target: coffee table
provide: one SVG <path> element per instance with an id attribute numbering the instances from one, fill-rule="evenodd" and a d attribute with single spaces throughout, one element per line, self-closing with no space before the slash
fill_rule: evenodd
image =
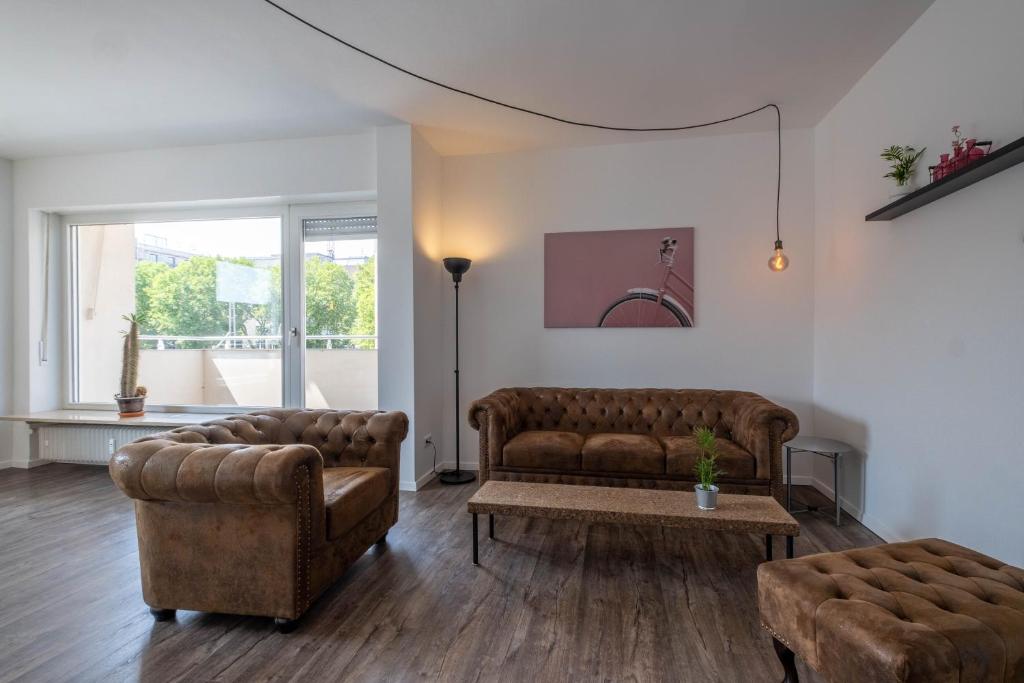
<path id="1" fill-rule="evenodd" d="M 486 481 L 468 501 L 468 512 L 472 515 L 473 537 L 473 564 L 478 565 L 478 514 L 489 514 L 489 537 L 494 539 L 494 515 L 578 520 L 587 522 L 662 526 L 739 533 L 757 533 L 765 535 L 767 560 L 772 560 L 774 535 L 786 536 L 786 558 L 794 556 L 794 537 L 800 533 L 799 523 L 771 496 L 718 494 L 718 508 L 709 511 L 698 509 L 693 491 L 679 491 L 498 481 Z"/>

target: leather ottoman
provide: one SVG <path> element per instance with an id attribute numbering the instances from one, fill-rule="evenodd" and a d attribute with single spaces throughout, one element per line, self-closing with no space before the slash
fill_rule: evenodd
<path id="1" fill-rule="evenodd" d="M 1024 682 L 1024 570 L 941 539 L 925 539 L 765 563 L 758 568 L 759 605 L 762 625 L 772 635 L 788 681 L 797 681 L 793 655 L 797 654 L 828 681 L 913 682 Z"/>

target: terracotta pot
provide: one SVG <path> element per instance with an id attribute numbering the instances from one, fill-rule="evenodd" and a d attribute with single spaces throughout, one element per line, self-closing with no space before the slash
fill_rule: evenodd
<path id="1" fill-rule="evenodd" d="M 136 417 L 144 415 L 144 410 L 145 396 L 127 397 L 123 397 L 115 395 L 115 400 L 117 404 L 120 417 Z"/>

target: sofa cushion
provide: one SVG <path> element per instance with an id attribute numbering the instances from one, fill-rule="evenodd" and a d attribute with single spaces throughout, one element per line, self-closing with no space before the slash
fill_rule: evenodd
<path id="1" fill-rule="evenodd" d="M 719 456 L 716 464 L 722 472 L 721 477 L 735 479 L 756 479 L 756 460 L 754 455 L 728 439 L 716 438 Z M 659 438 L 666 451 L 666 472 L 671 475 L 695 477 L 694 468 L 699 456 L 694 436 L 669 436 Z"/>
<path id="2" fill-rule="evenodd" d="M 506 443 L 503 452 L 503 462 L 504 466 L 540 469 L 580 470 L 580 454 L 583 443 L 583 436 L 570 432 L 539 430 L 519 433 Z"/>
<path id="3" fill-rule="evenodd" d="M 583 443 L 582 454 L 583 469 L 587 471 L 645 474 L 665 474 L 665 451 L 654 437 L 643 435 L 608 433 L 589 434 Z"/>
<path id="4" fill-rule="evenodd" d="M 374 510 L 386 499 L 391 488 L 390 473 L 389 468 L 369 467 L 333 467 L 324 469 L 323 479 L 327 522 L 327 537 L 332 540 L 341 537 Z"/>

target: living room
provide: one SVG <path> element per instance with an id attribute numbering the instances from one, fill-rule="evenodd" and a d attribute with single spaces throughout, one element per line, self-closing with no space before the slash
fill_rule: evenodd
<path id="1" fill-rule="evenodd" d="M 1024 681 L 1024 488 L 1022 398 L 1024 117 L 1024 5 L 1017 0 L 782 0 L 776 3 L 330 3 L 323 0 L 113 3 L 9 3 L 0 26 L 0 85 L 0 318 L 0 355 L 0 680 L 597 680 Z"/>

